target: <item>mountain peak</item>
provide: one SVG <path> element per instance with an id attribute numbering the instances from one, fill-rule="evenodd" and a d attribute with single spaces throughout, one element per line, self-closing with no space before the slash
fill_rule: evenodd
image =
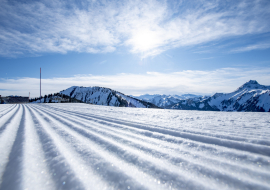
<path id="1" fill-rule="evenodd" d="M 245 83 L 241 86 L 234 92 L 236 92 L 240 90 L 247 89 L 251 90 L 252 89 L 257 89 L 268 90 L 266 89 L 270 90 L 270 86 L 265 86 L 260 84 L 255 80 L 249 80 L 249 81 Z"/>
<path id="2" fill-rule="evenodd" d="M 249 80 L 249 81 L 244 84 L 244 85 L 253 84 L 260 84 L 255 80 Z"/>

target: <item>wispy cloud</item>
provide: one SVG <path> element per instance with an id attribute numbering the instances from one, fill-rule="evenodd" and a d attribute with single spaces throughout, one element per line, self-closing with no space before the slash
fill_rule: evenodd
<path id="1" fill-rule="evenodd" d="M 206 57 L 208 58 L 204 58 L 196 59 L 197 60 L 204 60 L 213 59 L 215 57 Z"/>
<path id="2" fill-rule="evenodd" d="M 140 0 L 132 1 L 88 1 L 84 0 L 75 2 L 55 0 L 25 1 L 26 2 L 16 1 L 0 0 L 0 55 L 7 56 L 39 55 L 47 52 L 66 53 L 70 51 L 96 53 L 114 52 L 119 46 L 124 46 L 128 47 L 130 52 L 140 55 L 142 57 L 153 56 L 169 49 L 177 47 L 194 45 L 235 36 L 250 34 L 256 34 L 270 31 L 269 22 L 269 13 L 270 4 L 268 0 L 262 0 L 250 1 L 246 0 L 226 2 L 213 0 L 207 1 L 198 0 L 192 1 L 160 1 L 156 0 L 144 1 Z"/>
<path id="3" fill-rule="evenodd" d="M 249 45 L 247 46 L 238 48 L 231 50 L 231 52 L 236 53 L 241 52 L 245 52 L 255 50 L 267 49 L 270 48 L 270 43 L 260 43 L 258 44 Z"/>
<path id="4" fill-rule="evenodd" d="M 103 64 L 107 62 L 107 60 L 102 60 L 104 61 L 99 62 L 99 64 Z"/>
<path id="5" fill-rule="evenodd" d="M 269 85 L 270 77 L 270 68 L 251 68 L 247 69 L 227 68 L 220 69 L 207 71 L 193 70 L 188 70 L 177 72 L 166 73 L 152 72 L 148 72 L 144 74 L 129 74 L 125 73 L 114 75 L 78 75 L 67 78 L 60 78 L 42 79 L 42 94 L 47 94 L 61 91 L 72 86 L 98 86 L 111 88 L 127 94 L 131 94 L 136 95 L 148 93 L 151 94 L 180 94 L 185 93 L 208 94 L 212 94 L 216 92 L 231 92 L 250 79 L 257 80 L 260 84 Z M 5 95 L 15 94 L 20 95 L 28 95 L 28 92 L 31 92 L 32 96 L 39 96 L 39 78 L 21 78 L 19 79 L 0 79 L 0 86 L 6 91 L 0 90 L 0 94 Z"/>

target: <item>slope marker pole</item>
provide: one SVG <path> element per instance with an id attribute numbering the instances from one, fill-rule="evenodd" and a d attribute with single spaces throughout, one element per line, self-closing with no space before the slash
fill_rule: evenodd
<path id="1" fill-rule="evenodd" d="M 40 104 L 41 102 L 41 67 L 40 69 Z"/>

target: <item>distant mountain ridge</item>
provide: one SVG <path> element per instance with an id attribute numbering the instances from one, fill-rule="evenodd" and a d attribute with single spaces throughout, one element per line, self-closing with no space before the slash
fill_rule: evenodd
<path id="1" fill-rule="evenodd" d="M 101 105 L 123 107 L 152 108 L 178 109 L 183 110 L 219 111 L 239 111 L 270 112 L 270 86 L 261 85 L 255 80 L 250 80 L 231 93 L 216 93 L 211 96 L 204 96 L 191 94 L 177 95 L 157 95 L 159 94 L 151 95 L 147 94 L 139 96 L 129 96 L 111 89 L 102 87 L 85 87 L 73 86 L 56 94 L 42 97 L 41 101 L 37 98 L 31 100 L 32 103 L 46 102 L 50 103 L 51 102 L 81 102 Z"/>
<path id="2" fill-rule="evenodd" d="M 132 96 L 132 97 L 152 103 L 159 107 L 164 108 L 169 108 L 182 100 L 184 100 L 192 98 L 199 99 L 205 97 L 201 95 L 188 94 L 178 95 L 162 95 L 156 94 L 152 95 L 146 94 L 144 95 L 136 96 Z"/>
<path id="3" fill-rule="evenodd" d="M 73 86 L 65 90 L 59 92 L 61 93 L 59 94 L 63 94 L 71 97 L 86 103 L 89 103 L 99 105 L 103 105 L 121 107 L 127 107 L 148 108 L 158 108 L 158 106 L 148 102 L 131 97 L 124 94 L 108 88 L 102 87 L 85 87 Z"/>
<path id="4" fill-rule="evenodd" d="M 176 104 L 170 107 L 171 109 L 192 110 L 197 110 L 220 111 L 253 111 L 270 112 L 270 86 L 261 85 L 255 80 L 250 80 L 238 88 L 234 92 L 228 93 L 217 93 L 212 96 L 202 100 L 195 99 L 193 98 L 185 100 L 182 100 Z"/>

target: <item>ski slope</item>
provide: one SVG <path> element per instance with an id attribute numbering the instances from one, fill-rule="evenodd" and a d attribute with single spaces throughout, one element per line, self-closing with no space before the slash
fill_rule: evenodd
<path id="1" fill-rule="evenodd" d="M 170 189 L 220 189 L 270 189 L 270 113 L 207 112 L 134 108 L 125 108 L 79 104 L 36 104 L 14 105 L 0 105 L 0 190 L 25 189 L 50 189 Z"/>

